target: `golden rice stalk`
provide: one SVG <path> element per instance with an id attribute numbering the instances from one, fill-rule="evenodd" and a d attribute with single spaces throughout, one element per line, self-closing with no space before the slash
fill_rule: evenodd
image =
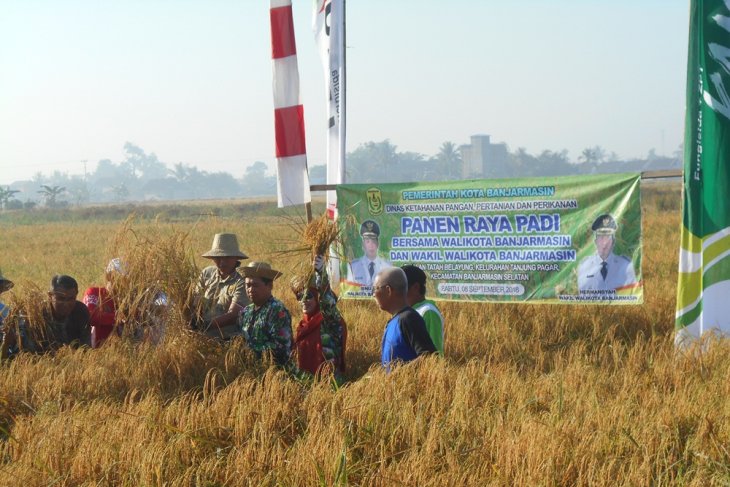
<path id="1" fill-rule="evenodd" d="M 50 304 L 45 293 L 34 283 L 27 281 L 20 281 L 11 291 L 8 301 L 10 312 L 5 326 L 6 335 L 12 329 L 17 339 L 23 333 L 27 333 L 31 343 L 41 343 L 46 341 L 49 333 L 46 327 L 45 318 L 50 315 Z M 22 351 L 28 342 L 18 339 L 18 345 Z"/>
<path id="2" fill-rule="evenodd" d="M 114 237 L 110 246 L 110 258 L 119 258 L 121 265 L 121 272 L 107 272 L 107 277 L 112 281 L 112 294 L 116 305 L 118 322 L 126 323 L 125 329 L 134 332 L 160 321 L 168 322 L 174 316 L 178 322 L 186 321 L 184 317 L 192 302 L 195 284 L 199 273 L 189 241 L 189 234 L 160 225 L 146 235 L 132 229 L 132 218 L 128 218 Z M 163 294 L 166 298 L 166 305 L 161 305 L 160 301 Z"/>
<path id="3" fill-rule="evenodd" d="M 340 249 L 343 233 L 341 225 L 336 221 L 329 219 L 327 215 L 324 213 L 295 230 L 300 237 L 293 248 L 280 252 L 299 257 L 299 261 L 293 265 L 294 275 L 290 282 L 290 287 L 293 292 L 297 293 L 305 289 L 312 280 L 314 273 L 312 258 L 317 255 L 323 255 L 326 263 L 329 259 L 330 249 Z M 347 217 L 345 221 L 349 221 L 351 217 Z"/>
<path id="4" fill-rule="evenodd" d="M 303 230 L 301 237 L 302 241 L 306 247 L 311 249 L 313 255 L 325 255 L 332 244 L 339 240 L 340 234 L 340 228 L 336 221 L 330 220 L 326 214 L 322 214 L 307 224 Z"/>

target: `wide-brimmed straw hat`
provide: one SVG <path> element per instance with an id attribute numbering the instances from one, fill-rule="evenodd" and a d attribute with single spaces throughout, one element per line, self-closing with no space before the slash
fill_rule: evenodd
<path id="1" fill-rule="evenodd" d="M 217 257 L 236 257 L 242 259 L 248 258 L 248 256 L 242 252 L 239 248 L 236 235 L 227 233 L 215 234 L 211 248 L 212 249 L 202 255 L 202 257 L 210 258 Z"/>
<path id="2" fill-rule="evenodd" d="M 246 277 L 255 278 L 255 277 L 274 280 L 281 276 L 282 273 L 274 269 L 272 269 L 270 263 L 253 261 L 240 269 L 240 272 Z"/>
<path id="3" fill-rule="evenodd" d="M 1 270 L 0 271 L 0 293 L 6 291 L 10 289 L 14 286 L 14 283 L 8 279 L 4 277 Z"/>

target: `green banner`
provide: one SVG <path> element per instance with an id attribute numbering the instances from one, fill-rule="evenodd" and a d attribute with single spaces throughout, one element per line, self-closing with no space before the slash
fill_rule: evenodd
<path id="1" fill-rule="evenodd" d="M 343 229 L 343 254 L 340 264 L 340 294 L 347 298 L 371 297 L 373 280 L 382 269 L 390 266 L 417 265 L 427 273 L 428 297 L 436 300 L 589 304 L 639 304 L 643 302 L 643 289 L 641 281 L 641 237 L 640 174 L 556 177 L 547 182 L 545 178 L 480 180 L 395 184 L 339 185 L 337 191 L 340 224 Z"/>
<path id="2" fill-rule="evenodd" d="M 681 236 L 676 323 L 678 344 L 701 336 L 705 331 L 716 330 L 730 332 L 730 217 L 730 98 L 730 2 L 692 0 L 691 5 L 687 79 L 685 132 L 683 222 Z"/>

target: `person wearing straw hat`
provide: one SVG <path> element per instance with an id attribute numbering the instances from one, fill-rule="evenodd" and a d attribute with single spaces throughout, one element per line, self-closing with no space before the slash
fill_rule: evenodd
<path id="1" fill-rule="evenodd" d="M 245 286 L 247 294 L 251 302 L 243 311 L 239 319 L 240 328 L 249 348 L 261 359 L 264 352 L 270 351 L 276 364 L 280 366 L 289 366 L 292 347 L 292 338 L 291 315 L 282 302 L 273 297 L 273 281 L 283 274 L 274 269 L 268 263 L 254 261 L 240 269 L 245 277 Z"/>
<path id="2" fill-rule="evenodd" d="M 234 336 L 240 335 L 240 330 L 237 324 L 238 317 L 243 308 L 250 302 L 246 294 L 244 278 L 237 272 L 241 260 L 249 257 L 239 249 L 236 235 L 229 233 L 221 233 L 214 236 L 211 249 L 201 256 L 210 259 L 215 264 L 207 267 L 201 272 L 196 289 L 196 315 L 193 320 L 193 328 L 200 330 L 210 337 L 222 340 L 228 340 Z"/>
<path id="3" fill-rule="evenodd" d="M 578 268 L 578 288 L 580 292 L 601 291 L 612 291 L 618 288 L 631 285 L 637 282 L 631 260 L 623 256 L 618 256 L 613 253 L 616 237 L 617 225 L 615 219 L 609 214 L 602 214 L 594 221 L 591 228 L 594 233 L 594 242 L 596 249 L 596 253 L 582 260 Z"/>

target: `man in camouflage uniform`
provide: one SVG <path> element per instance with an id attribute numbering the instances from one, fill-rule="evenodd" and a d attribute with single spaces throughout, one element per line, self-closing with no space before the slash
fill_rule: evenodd
<path id="1" fill-rule="evenodd" d="M 193 328 L 200 330 L 210 337 L 225 340 L 240 334 L 237 320 L 242 309 L 250 303 L 246 294 L 244 278 L 237 272 L 241 260 L 248 257 L 239 250 L 236 234 L 215 234 L 211 250 L 201 256 L 213 260 L 215 265 L 207 267 L 202 271 L 196 288 L 196 315 L 193 319 Z"/>
<path id="2" fill-rule="evenodd" d="M 270 264 L 263 262 L 252 262 L 241 269 L 245 279 L 245 286 L 247 294 L 251 302 L 243 311 L 238 322 L 248 346 L 255 353 L 257 357 L 261 358 L 264 352 L 270 351 L 276 364 L 285 367 L 289 365 L 292 345 L 291 315 L 282 302 L 274 298 L 272 294 L 274 280 L 282 274 L 271 268 Z"/>

